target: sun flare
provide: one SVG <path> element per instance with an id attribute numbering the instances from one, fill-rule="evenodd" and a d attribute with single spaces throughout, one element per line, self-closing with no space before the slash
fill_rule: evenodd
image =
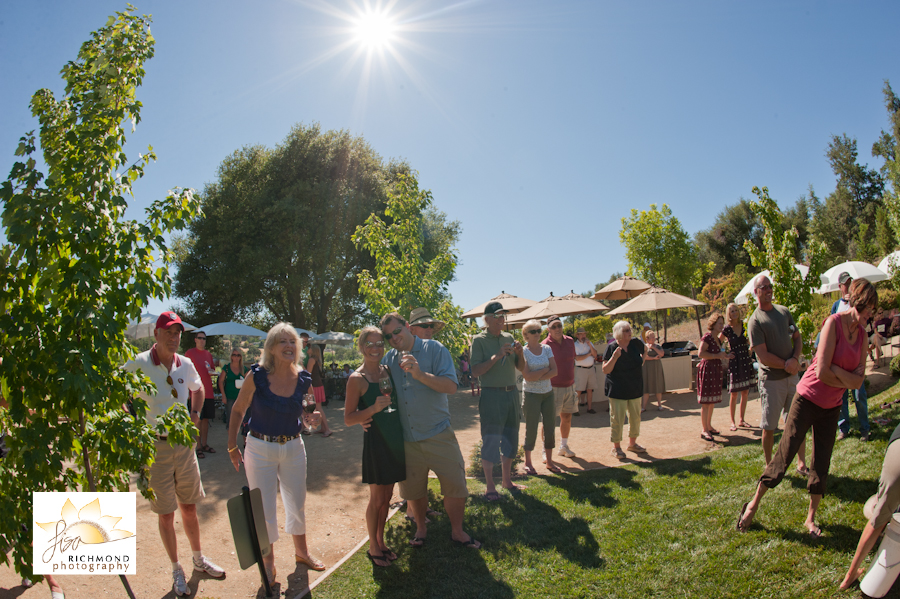
<path id="1" fill-rule="evenodd" d="M 394 37 L 396 27 L 394 21 L 388 16 L 386 12 L 373 12 L 371 11 L 359 17 L 355 24 L 354 29 L 357 41 L 362 45 L 372 49 L 380 49 L 390 44 Z"/>

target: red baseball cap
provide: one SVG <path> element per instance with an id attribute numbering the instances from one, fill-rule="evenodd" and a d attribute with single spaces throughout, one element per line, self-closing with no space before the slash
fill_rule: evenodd
<path id="1" fill-rule="evenodd" d="M 180 325 L 183 332 L 184 328 L 183 322 L 175 312 L 167 311 L 160 314 L 156 322 L 155 329 L 167 329 L 174 325 Z"/>

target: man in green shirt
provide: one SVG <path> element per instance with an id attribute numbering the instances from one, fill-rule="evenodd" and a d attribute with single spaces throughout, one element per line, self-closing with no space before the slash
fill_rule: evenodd
<path id="1" fill-rule="evenodd" d="M 474 337 L 472 342 L 471 357 L 472 376 L 481 377 L 482 391 L 479 402 L 479 411 L 483 443 L 481 453 L 486 482 L 486 498 L 491 501 L 499 500 L 493 478 L 494 464 L 500 459 L 502 470 L 502 486 L 515 495 L 521 491 L 511 480 L 511 465 L 518 448 L 520 418 L 518 409 L 519 393 L 516 387 L 516 369 L 523 371 L 525 363 L 522 345 L 515 341 L 512 335 L 502 330 L 507 312 L 500 302 L 494 301 L 486 306 L 484 316 L 486 330 Z"/>

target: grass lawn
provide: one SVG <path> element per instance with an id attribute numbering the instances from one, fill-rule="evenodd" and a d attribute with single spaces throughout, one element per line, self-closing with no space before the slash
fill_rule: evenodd
<path id="1" fill-rule="evenodd" d="M 764 464 L 759 444 L 730 448 L 698 456 L 571 475 L 532 477 L 523 482 L 529 487 L 518 499 L 502 492 L 502 501 L 491 503 L 480 498 L 485 486 L 478 481 L 469 481 L 470 497 L 466 510 L 466 530 L 485 544 L 481 552 L 452 546 L 446 515 L 430 524 L 427 545 L 415 550 L 406 544 L 414 531 L 399 514 L 389 522 L 388 543 L 400 556 L 391 568 L 373 568 L 361 550 L 311 593 L 316 598 L 395 597 L 471 598 L 476 597 L 618 597 L 632 599 L 647 597 L 861 597 L 858 587 L 844 593 L 838 589 L 865 523 L 861 506 L 875 492 L 888 437 L 900 418 L 900 404 L 883 411 L 877 406 L 900 396 L 900 385 L 870 398 L 870 419 L 890 418 L 892 423 L 880 426 L 872 422 L 872 442 L 865 444 L 855 437 L 836 444 L 828 486 L 817 520 L 825 535 L 819 540 L 808 539 L 803 524 L 808 504 L 804 478 L 792 470 L 779 487 L 768 492 L 748 534 L 734 530 L 740 506 L 750 499 Z M 440 486 L 432 480 L 430 490 L 436 497 Z M 900 584 L 887 596 L 900 598 Z M 432 507 L 444 511 L 439 501 L 432 500 Z"/>

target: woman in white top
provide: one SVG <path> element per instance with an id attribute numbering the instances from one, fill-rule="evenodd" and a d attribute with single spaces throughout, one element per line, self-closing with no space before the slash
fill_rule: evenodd
<path id="1" fill-rule="evenodd" d="M 550 381 L 557 373 L 557 367 L 550 346 L 541 344 L 541 324 L 539 320 L 528 320 L 523 327 L 523 337 L 526 342 L 524 349 L 525 367 L 523 373 L 524 381 L 524 411 L 526 422 L 526 431 L 524 448 L 526 473 L 533 475 L 537 473 L 532 463 L 531 454 L 534 448 L 537 436 L 538 422 L 543 421 L 543 438 L 546 455 L 546 464 L 549 471 L 559 473 L 559 469 L 553 462 L 552 451 L 555 446 L 555 423 L 556 415 L 554 397 Z"/>

